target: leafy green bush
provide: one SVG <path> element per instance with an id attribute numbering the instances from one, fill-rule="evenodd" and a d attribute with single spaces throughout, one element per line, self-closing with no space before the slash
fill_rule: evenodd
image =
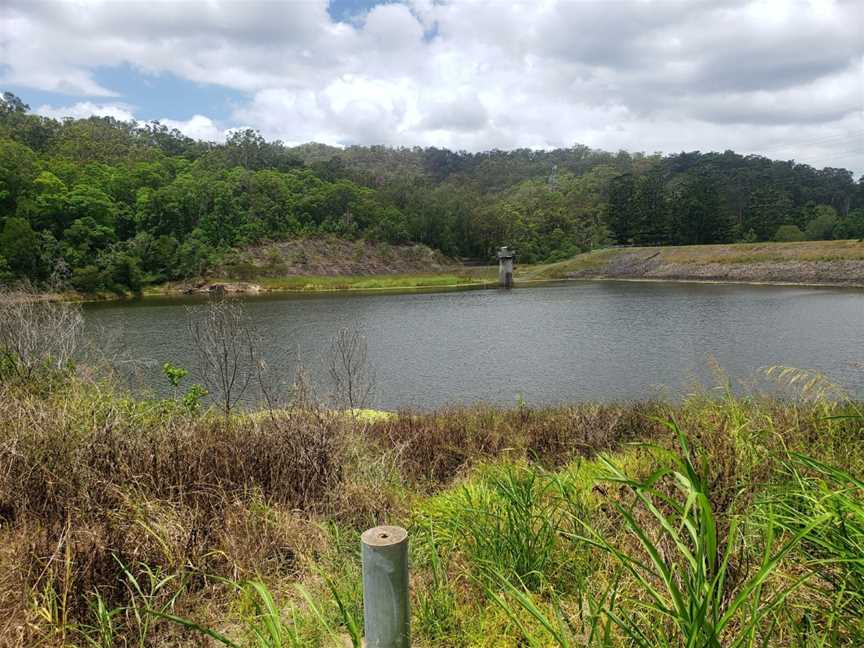
<path id="1" fill-rule="evenodd" d="M 805 240 L 806 238 L 805 234 L 795 225 L 790 224 L 780 225 L 772 240 L 779 242 L 796 242 Z"/>
<path id="2" fill-rule="evenodd" d="M 816 216 L 808 222 L 805 231 L 805 235 L 808 240 L 829 240 L 833 238 L 833 231 L 838 222 L 836 211 L 832 207 L 825 205 L 821 205 L 816 208 Z"/>
<path id="3" fill-rule="evenodd" d="M 74 268 L 70 281 L 71 284 L 75 289 L 85 293 L 95 293 L 104 288 L 103 277 L 101 270 L 93 264 L 80 267 Z"/>

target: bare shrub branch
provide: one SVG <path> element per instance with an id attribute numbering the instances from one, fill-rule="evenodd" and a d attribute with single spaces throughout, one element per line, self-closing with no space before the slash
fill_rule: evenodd
<path id="1" fill-rule="evenodd" d="M 369 403 L 375 382 L 374 375 L 369 365 L 366 339 L 359 331 L 343 328 L 331 340 L 325 356 L 325 365 L 333 390 L 333 398 L 337 406 L 351 410 L 366 407 Z"/>
<path id="2" fill-rule="evenodd" d="M 316 412 L 319 408 L 313 383 L 308 373 L 303 365 L 299 365 L 296 370 L 293 382 L 290 388 L 289 399 L 291 410 L 311 412 Z"/>
<path id="3" fill-rule="evenodd" d="M 232 409 L 243 397 L 252 381 L 261 378 L 263 366 L 258 353 L 258 341 L 241 304 L 218 299 L 210 302 L 205 308 L 189 308 L 189 329 L 198 361 L 198 373 L 205 386 L 227 418 Z"/>
<path id="4" fill-rule="evenodd" d="M 68 302 L 50 301 L 43 299 L 31 288 L 26 286 L 17 290 L 3 290 L 0 294 L 0 357 L 9 371 L 20 379 L 29 380 L 39 369 L 51 369 L 60 370 L 69 367 L 81 343 L 84 323 L 80 305 Z"/>

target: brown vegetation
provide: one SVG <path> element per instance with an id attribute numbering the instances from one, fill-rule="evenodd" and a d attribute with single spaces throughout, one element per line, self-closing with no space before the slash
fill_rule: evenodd
<path id="1" fill-rule="evenodd" d="M 94 591 L 115 603 L 127 599 L 121 564 L 159 566 L 166 574 L 193 567 L 197 573 L 239 578 L 265 572 L 270 579 L 292 575 L 303 568 L 301 556 L 315 555 L 316 519 L 340 520 L 355 530 L 398 515 L 403 497 L 379 481 L 394 470 L 417 487 L 440 489 L 470 465 L 506 453 L 514 457 L 535 455 L 553 465 L 657 430 L 644 416 L 660 406 L 611 406 L 511 412 L 483 408 L 424 415 L 409 414 L 353 428 L 345 418 L 317 410 L 293 410 L 229 418 L 188 415 L 172 402 L 137 403 L 101 385 L 72 382 L 40 394 L 11 384 L 0 387 L 0 513 L 2 517 L 2 581 L 3 636 L 35 642 L 39 625 L 34 617 L 34 594 L 47 591 L 60 598 L 68 620 L 85 618 Z M 200 596 L 214 596 L 213 583 L 199 582 Z M 363 484 L 370 465 L 376 472 Z"/>
<path id="2" fill-rule="evenodd" d="M 392 245 L 385 243 L 362 240 L 353 241 L 336 237 L 313 237 L 296 239 L 249 248 L 231 254 L 209 272 L 209 276 L 230 278 L 243 280 L 261 277 L 275 277 L 301 275 L 330 276 L 391 274 L 406 274 L 422 272 L 445 272 L 459 266 L 456 262 L 423 245 Z"/>
<path id="3" fill-rule="evenodd" d="M 150 571 L 177 578 L 145 598 L 150 609 L 170 603 L 173 612 L 222 627 L 234 591 L 218 579 L 261 578 L 272 584 L 315 579 L 319 569 L 346 551 L 337 538 L 378 523 L 410 519 L 412 493 L 436 494 L 489 462 L 534 462 L 551 470 L 638 439 L 674 448 L 675 438 L 662 423 L 673 415 L 686 430 L 699 455 L 712 458 L 703 465 L 717 515 L 736 515 L 751 505 L 756 485 L 772 480 L 771 456 L 785 446 L 806 449 L 816 440 L 827 458 L 851 457 L 843 445 L 852 438 L 838 428 L 826 437 L 823 406 L 697 402 L 684 408 L 655 403 L 507 410 L 479 407 L 428 413 L 408 413 L 365 423 L 313 407 L 244 415 L 191 414 L 172 401 L 138 402 L 106 386 L 73 379 L 37 390 L 11 382 L 0 386 L 0 574 L 1 645 L 76 645 L 75 633 L 87 624 L 96 593 L 110 606 L 124 606 L 127 616 L 137 595 L 128 579 L 144 580 Z M 188 630 L 162 622 L 147 628 L 146 645 L 188 645 L 199 641 Z M 610 488 L 607 496 L 623 502 L 625 493 Z M 601 499 L 607 491 L 597 484 L 594 491 Z M 752 426 L 754 419 L 765 421 L 765 429 Z M 418 572 L 420 590 L 429 586 Z"/>
<path id="4" fill-rule="evenodd" d="M 524 278 L 596 278 L 784 283 L 801 284 L 817 284 L 864 287 L 864 241 L 808 241 L 796 243 L 762 243 L 752 244 L 617 248 L 583 254 L 566 261 L 525 271 Z"/>
<path id="5" fill-rule="evenodd" d="M 448 482 L 479 459 L 491 460 L 503 456 L 514 458 L 529 458 L 549 468 L 559 467 L 579 456 L 592 456 L 600 451 L 610 450 L 629 440 L 650 438 L 656 435 L 663 427 L 652 419 L 668 409 L 659 403 L 637 403 L 625 406 L 587 404 L 575 406 L 537 410 L 526 408 L 509 410 L 485 406 L 445 410 L 422 415 L 405 414 L 379 422 L 367 430 L 367 434 L 383 448 L 399 448 L 402 472 L 414 482 L 439 486 Z"/>

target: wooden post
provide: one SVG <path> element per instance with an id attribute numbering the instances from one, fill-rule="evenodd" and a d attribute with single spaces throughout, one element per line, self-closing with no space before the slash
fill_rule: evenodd
<path id="1" fill-rule="evenodd" d="M 361 537 L 361 547 L 363 583 L 365 646 L 369 648 L 410 648 L 410 619 L 408 573 L 408 534 L 404 528 L 393 526 L 380 526 L 365 531 Z"/>

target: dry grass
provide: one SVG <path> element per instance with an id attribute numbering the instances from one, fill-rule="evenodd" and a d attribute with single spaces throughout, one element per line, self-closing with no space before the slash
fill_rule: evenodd
<path id="1" fill-rule="evenodd" d="M 592 456 L 600 451 L 612 449 L 629 440 L 652 438 L 662 427 L 652 419 L 668 410 L 664 406 L 652 403 L 625 405 L 587 405 L 537 410 L 522 408 L 510 410 L 484 406 L 439 411 L 424 415 L 405 414 L 370 426 L 368 433 L 383 448 L 394 447 L 399 449 L 403 474 L 415 482 L 439 485 L 450 481 L 466 468 L 476 463 L 506 456 L 516 459 L 528 458 L 550 468 L 560 467 L 577 456 Z"/>
<path id="2" fill-rule="evenodd" d="M 542 645 L 550 645 L 536 619 L 524 610 L 505 614 L 489 591 L 485 564 L 496 555 L 531 584 L 531 598 L 549 612 L 558 603 L 576 628 L 589 600 L 596 603 L 617 576 L 613 560 L 570 538 L 588 521 L 620 547 L 641 551 L 617 510 L 632 505 L 632 491 L 603 479 L 603 457 L 611 457 L 632 479 L 645 480 L 664 462 L 662 452 L 626 444 L 636 440 L 674 451 L 679 441 L 663 422 L 674 418 L 687 436 L 722 542 L 731 536 L 735 519 L 742 535 L 727 574 L 733 592 L 757 570 L 764 496 L 786 480 L 777 460 L 792 450 L 806 451 L 855 474 L 864 464 L 864 430 L 859 420 L 841 415 L 857 412 L 854 405 L 697 397 L 683 404 L 583 405 L 544 409 L 478 407 L 360 419 L 312 409 L 232 415 L 191 414 L 171 401 L 138 401 L 108 386 L 71 377 L 40 386 L 0 385 L 0 646 L 81 646 L 98 635 L 96 619 L 112 619 L 109 645 L 157 646 L 210 645 L 190 629 L 140 614 L 145 608 L 164 609 L 231 635 L 244 645 L 257 614 L 246 581 L 265 582 L 280 606 L 282 621 L 309 645 L 329 645 L 320 620 L 339 630 L 341 617 L 332 595 L 335 590 L 351 615 L 361 615 L 357 547 L 359 531 L 378 523 L 401 523 L 411 528 L 416 642 L 418 646 L 518 646 L 524 630 Z M 811 607 L 808 620 L 818 635 L 830 624 L 832 585 L 817 578 L 797 596 Z M 786 646 L 802 639 L 800 609 L 783 608 L 782 632 L 765 644 Z M 791 553 L 765 587 L 770 592 L 809 569 L 803 555 Z M 676 550 L 647 512 L 634 510 L 634 520 L 645 527 L 666 556 Z M 622 597 L 640 597 L 637 582 L 625 577 L 618 585 Z M 462 546 L 447 539 L 469 531 L 476 543 Z M 834 645 L 854 645 L 856 634 L 844 630 Z M 672 483 L 654 486 L 658 494 L 674 497 Z M 612 631 L 612 645 L 626 645 L 624 636 Z M 521 510 L 506 503 L 516 493 Z M 98 615 L 95 602 L 102 600 L 106 614 Z M 516 614 L 524 628 L 516 627 L 509 614 Z"/>
<path id="3" fill-rule="evenodd" d="M 501 455 L 533 457 L 553 466 L 649 433 L 657 427 L 645 418 L 656 406 L 590 406 L 546 411 L 466 409 L 434 414 L 375 418 L 355 429 L 356 421 L 315 410 L 236 415 L 227 420 L 215 414 L 190 415 L 172 402 L 138 402 L 104 385 L 72 380 L 40 390 L 0 383 L 0 507 L 4 581 L 0 595 L 8 635 L 44 640 L 45 627 L 87 618 L 94 592 L 117 605 L 128 601 L 121 565 L 147 565 L 168 574 L 186 573 L 192 580 L 184 599 L 188 610 L 202 604 L 199 597 L 215 596 L 216 610 L 225 592 L 200 574 L 215 574 L 236 580 L 264 573 L 270 581 L 302 576 L 328 546 L 320 523 L 325 520 L 355 531 L 406 514 L 405 483 L 416 489 L 440 489 L 471 466 Z M 62 619 L 50 618 L 47 596 L 62 613 Z M 34 608 L 49 619 L 32 619 Z"/>
<path id="4" fill-rule="evenodd" d="M 734 244 L 663 247 L 637 247 L 606 249 L 580 255 L 568 260 L 552 264 L 526 267 L 517 273 L 517 279 L 552 279 L 572 276 L 634 278 L 725 280 L 806 283 L 864 283 L 864 242 L 852 240 L 839 241 L 812 241 L 788 243 L 771 242 L 748 244 Z"/>
<path id="5" fill-rule="evenodd" d="M 10 581 L 2 598 L 5 606 L 15 606 L 10 590 L 62 592 L 65 613 L 76 616 L 87 613 L 87 598 L 99 590 L 112 601 L 123 598 L 117 563 L 158 566 L 169 574 L 187 568 L 235 577 L 268 568 L 274 574 L 292 574 L 316 533 L 307 532 L 313 516 L 330 509 L 333 492 L 339 492 L 346 465 L 342 423 L 318 412 L 292 412 L 263 417 L 235 417 L 227 421 L 217 416 L 188 417 L 171 403 L 137 403 L 95 386 L 69 383 L 47 395 L 4 385 L 0 394 L 0 510 L 5 548 L 18 554 L 3 568 Z"/>

